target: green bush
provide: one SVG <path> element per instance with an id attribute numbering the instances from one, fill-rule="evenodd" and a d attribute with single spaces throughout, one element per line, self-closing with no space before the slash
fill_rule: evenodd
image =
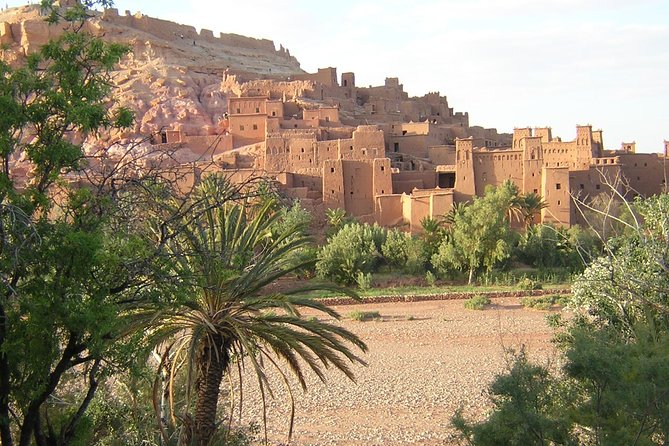
<path id="1" fill-rule="evenodd" d="M 362 322 L 380 319 L 381 317 L 380 312 L 376 311 L 362 311 L 356 310 L 348 313 L 348 318 L 355 321 Z"/>
<path id="2" fill-rule="evenodd" d="M 541 290 L 543 285 L 539 282 L 526 277 L 518 281 L 517 285 L 520 289 L 528 291 L 537 290 Z"/>
<path id="3" fill-rule="evenodd" d="M 399 269 L 410 274 L 420 274 L 425 270 L 425 266 L 428 260 L 428 257 L 424 241 L 408 234 L 395 229 L 388 232 L 386 239 L 381 249 L 385 262 L 393 268 Z"/>
<path id="4" fill-rule="evenodd" d="M 523 306 L 527 308 L 531 308 L 541 310 L 548 310 L 555 305 L 564 306 L 568 303 L 569 298 L 567 296 L 555 295 L 550 296 L 528 297 L 521 298 L 520 302 Z"/>
<path id="5" fill-rule="evenodd" d="M 466 300 L 464 303 L 464 308 L 472 310 L 484 310 L 485 306 L 491 304 L 491 302 L 489 298 L 485 296 L 481 295 L 476 295 L 471 298 Z"/>
<path id="6" fill-rule="evenodd" d="M 361 270 L 356 277 L 356 282 L 359 289 L 364 291 L 365 290 L 369 290 L 372 286 L 372 277 L 371 273 L 363 273 Z"/>
<path id="7" fill-rule="evenodd" d="M 364 224 L 355 223 L 346 225 L 342 229 L 329 239 L 327 244 L 321 248 L 317 256 L 316 272 L 319 277 L 331 280 L 339 284 L 351 285 L 356 283 L 359 273 L 369 273 L 374 272 L 380 258 L 380 250 L 385 240 L 385 230 L 377 225 L 372 226 Z"/>
<path id="8" fill-rule="evenodd" d="M 435 275 L 432 271 L 427 271 L 425 275 L 426 283 L 427 281 L 428 286 L 432 287 L 436 286 L 436 283 L 437 279 Z"/>

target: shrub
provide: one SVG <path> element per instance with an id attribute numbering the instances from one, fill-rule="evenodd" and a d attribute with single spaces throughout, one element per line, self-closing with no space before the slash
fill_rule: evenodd
<path id="1" fill-rule="evenodd" d="M 348 317 L 352 320 L 362 322 L 380 319 L 382 317 L 378 311 L 362 311 L 356 310 L 348 313 Z"/>
<path id="2" fill-rule="evenodd" d="M 433 287 L 436 285 L 437 278 L 436 278 L 435 274 L 431 271 L 427 271 L 425 275 L 426 283 L 427 281 L 428 286 Z"/>
<path id="3" fill-rule="evenodd" d="M 385 239 L 385 230 L 376 225 L 372 226 L 356 223 L 345 226 L 322 247 L 317 256 L 316 272 L 319 277 L 331 280 L 337 283 L 349 285 L 356 283 L 359 272 L 370 273 L 374 271 L 380 257 L 379 250 Z"/>
<path id="4" fill-rule="evenodd" d="M 530 291 L 534 290 L 538 290 L 542 289 L 542 284 L 539 282 L 526 277 L 517 282 L 517 286 L 522 290 Z"/>
<path id="5" fill-rule="evenodd" d="M 471 298 L 466 300 L 464 303 L 464 308 L 472 310 L 483 310 L 485 306 L 490 304 L 491 302 L 489 298 L 485 296 L 481 295 L 476 295 Z"/>
<path id="6" fill-rule="evenodd" d="M 356 278 L 356 282 L 360 290 L 368 290 L 371 288 L 372 284 L 372 277 L 371 273 L 363 273 L 361 270 L 358 274 Z"/>
<path id="7" fill-rule="evenodd" d="M 381 249 L 384 259 L 391 267 L 400 269 L 410 274 L 419 274 L 423 272 L 428 259 L 425 243 L 423 240 L 413 237 L 408 234 L 395 229 L 388 232 Z"/>
<path id="8" fill-rule="evenodd" d="M 531 308 L 541 310 L 549 310 L 552 306 L 556 305 L 565 306 L 569 299 L 567 296 L 555 295 L 550 296 L 528 297 L 521 298 L 520 302 L 523 306 L 527 308 Z"/>

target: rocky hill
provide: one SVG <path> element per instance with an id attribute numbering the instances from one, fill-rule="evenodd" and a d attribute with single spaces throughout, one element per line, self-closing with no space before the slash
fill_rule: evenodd
<path id="1" fill-rule="evenodd" d="M 87 25 L 89 31 L 108 40 L 127 44 L 133 50 L 112 75 L 118 88 L 114 93 L 122 103 L 131 107 L 137 114 L 135 128 L 121 136 L 130 137 L 149 134 L 167 126 L 193 135 L 213 133 L 220 118 L 227 110 L 227 96 L 240 87 L 235 79 L 280 78 L 302 73 L 299 62 L 283 47 L 276 49 L 273 41 L 222 33 L 217 37 L 210 31 L 203 29 L 198 33 L 194 27 L 149 17 L 141 14 L 120 13 L 113 8 L 101 12 L 91 12 L 94 16 Z M 48 25 L 40 15 L 39 6 L 29 5 L 5 10 L 0 13 L 0 42 L 4 47 L 3 58 L 17 64 L 28 54 L 62 31 L 59 27 Z"/>

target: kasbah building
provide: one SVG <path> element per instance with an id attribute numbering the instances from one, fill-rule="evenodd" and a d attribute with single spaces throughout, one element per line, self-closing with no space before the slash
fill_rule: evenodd
<path id="1" fill-rule="evenodd" d="M 669 141 L 665 141 L 662 154 L 636 153 L 635 143 L 624 143 L 616 150 L 605 149 L 602 130 L 593 130 L 592 125 L 576 125 L 574 140 L 564 141 L 553 135 L 550 128 L 516 128 L 512 135 L 470 125 L 468 113 L 455 112 L 437 91 L 410 99 L 397 78 L 387 78 L 382 86 L 358 87 L 353 73 L 343 73 L 339 81 L 335 68 L 324 68 L 313 74 L 303 74 L 284 79 L 243 79 L 244 74 L 225 73 L 224 82 L 235 87 L 238 97 L 228 97 L 228 111 L 210 136 L 190 136 L 177 128 L 163 132 L 157 145 L 186 148 L 195 153 L 212 153 L 214 163 L 193 163 L 193 182 L 213 171 L 227 172 L 234 181 L 259 174 L 275 180 L 289 197 L 321 203 L 327 208 L 342 208 L 362 221 L 379 223 L 384 226 L 403 226 L 415 233 L 421 230 L 421 219 L 445 215 L 455 203 L 466 202 L 483 193 L 487 185 L 498 186 L 510 179 L 522 193 L 538 193 L 548 205 L 534 221 L 565 226 L 584 223 L 573 197 L 585 200 L 607 191 L 613 183 L 625 197 L 648 196 L 667 191 Z"/>

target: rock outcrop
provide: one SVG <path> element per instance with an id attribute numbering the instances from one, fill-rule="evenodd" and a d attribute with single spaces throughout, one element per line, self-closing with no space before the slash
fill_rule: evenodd
<path id="1" fill-rule="evenodd" d="M 111 75 L 117 87 L 114 96 L 122 103 L 135 111 L 137 117 L 134 129 L 116 137 L 133 138 L 153 133 L 163 129 L 181 130 L 190 135 L 208 135 L 216 132 L 217 124 L 226 112 L 228 95 L 242 93 L 242 81 L 273 77 L 279 79 L 303 73 L 297 60 L 282 46 L 277 50 L 273 41 L 223 33 L 217 37 L 209 30 L 196 31 L 193 27 L 128 12 L 121 14 L 114 8 L 101 12 L 91 12 L 95 16 L 87 23 L 88 31 L 109 41 L 120 42 L 129 45 L 131 52 Z M 26 56 L 63 31 L 61 26 L 49 26 L 40 14 L 39 6 L 24 6 L 0 12 L 0 43 L 4 46 L 3 58 L 10 63 L 20 63 Z"/>

